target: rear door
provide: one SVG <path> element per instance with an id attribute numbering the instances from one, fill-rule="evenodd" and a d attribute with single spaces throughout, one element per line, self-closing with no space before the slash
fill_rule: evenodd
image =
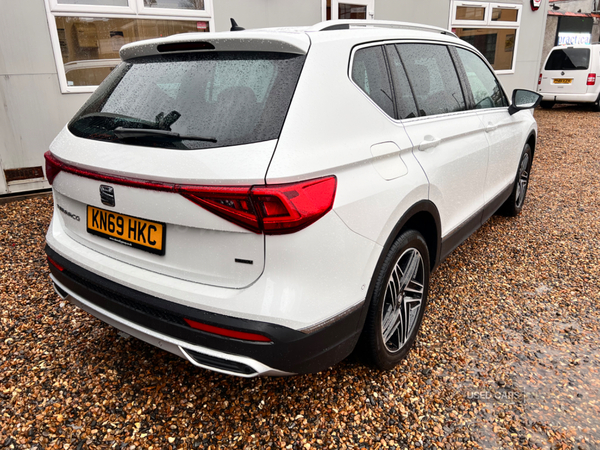
<path id="1" fill-rule="evenodd" d="M 484 186 L 484 200 L 489 209 L 485 215 L 489 217 L 500 205 L 503 198 L 499 197 L 505 189 L 512 187 L 524 142 L 524 136 L 529 126 L 529 121 L 525 122 L 522 114 L 509 115 L 508 110 L 508 101 L 500 84 L 489 66 L 484 62 L 480 56 L 469 50 L 462 48 L 456 48 L 456 52 L 459 62 L 462 66 L 467 79 L 467 84 L 472 94 L 474 107 L 481 120 L 490 147 L 488 168 Z"/>
<path id="2" fill-rule="evenodd" d="M 466 110 L 466 100 L 448 46 L 439 44 L 406 43 L 394 45 L 395 52 L 389 51 L 392 72 L 406 71 L 416 101 L 419 117 L 409 118 L 403 121 L 407 133 L 413 144 L 413 153 L 425 172 L 430 184 L 429 198 L 438 208 L 442 224 L 442 237 L 445 241 L 443 251 L 448 252 L 480 226 L 481 209 L 484 203 L 484 189 L 488 160 L 488 144 L 482 124 L 476 112 Z"/>
<path id="3" fill-rule="evenodd" d="M 541 88 L 541 92 L 553 94 L 584 94 L 588 92 L 587 79 L 590 72 L 591 47 L 582 48 L 580 47 L 555 48 L 550 54 L 547 59 L 542 72 Z"/>

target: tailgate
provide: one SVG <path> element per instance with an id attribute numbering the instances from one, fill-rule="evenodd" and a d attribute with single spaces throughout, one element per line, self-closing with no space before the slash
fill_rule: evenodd
<path id="1" fill-rule="evenodd" d="M 108 256 L 155 272 L 183 279 L 222 287 L 241 288 L 253 283 L 262 274 L 264 263 L 264 235 L 244 227 L 244 218 L 255 213 L 252 203 L 241 192 L 253 185 L 263 184 L 304 60 L 304 55 L 267 51 L 235 51 L 211 51 L 150 55 L 125 61 L 110 74 L 52 144 L 51 153 L 59 170 L 53 182 L 56 207 L 55 216 L 60 219 L 67 234 L 80 243 Z M 191 188 L 202 191 L 200 201 L 194 196 L 191 201 L 180 193 Z M 69 166 L 60 172 L 61 163 Z"/>
<path id="2" fill-rule="evenodd" d="M 127 186 L 117 183 L 89 178 L 64 171 L 59 173 L 53 183 L 56 217 L 70 237 L 83 245 L 110 257 L 159 273 L 191 281 L 223 287 L 240 288 L 249 285 L 261 275 L 264 264 L 264 235 L 252 232 L 221 218 L 174 192 Z M 75 138 L 65 131 L 52 145 L 52 152 L 64 162 L 95 173 L 146 180 L 165 185 L 246 185 L 261 184 L 276 143 L 272 141 L 225 149 L 173 153 L 142 147 L 130 147 L 126 155 L 119 154 L 121 149 L 113 144 Z M 110 196 L 106 199 L 106 187 L 110 188 Z"/>

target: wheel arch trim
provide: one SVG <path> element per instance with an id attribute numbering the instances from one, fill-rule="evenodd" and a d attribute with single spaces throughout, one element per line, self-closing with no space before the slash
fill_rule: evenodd
<path id="1" fill-rule="evenodd" d="M 430 252 L 430 271 L 432 271 L 440 264 L 441 246 L 441 221 L 438 209 L 432 201 L 428 200 L 421 200 L 410 207 L 401 217 L 393 228 L 382 249 L 374 269 L 360 316 L 358 327 L 362 330 L 364 325 L 371 302 L 375 283 L 373 282 L 382 267 L 386 256 L 395 241 L 405 230 L 414 229 L 422 234 Z M 425 226 L 427 230 L 424 235 L 422 228 L 418 228 L 413 226 L 420 218 L 429 216 L 429 221 Z M 430 229 L 432 224 L 434 229 Z"/>

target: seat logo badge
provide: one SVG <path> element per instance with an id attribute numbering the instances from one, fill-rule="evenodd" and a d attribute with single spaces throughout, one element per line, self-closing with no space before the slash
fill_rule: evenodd
<path id="1" fill-rule="evenodd" d="M 99 189 L 100 193 L 101 202 L 105 205 L 114 207 L 115 205 L 115 201 L 114 188 L 111 186 L 104 185 L 100 185 Z"/>

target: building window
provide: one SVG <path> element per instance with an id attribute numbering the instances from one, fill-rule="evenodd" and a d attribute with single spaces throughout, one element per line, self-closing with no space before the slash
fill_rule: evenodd
<path id="1" fill-rule="evenodd" d="M 120 62 L 119 51 L 123 45 L 140 40 L 191 32 L 208 32 L 212 27 L 211 0 L 46 0 L 51 36 L 54 48 L 61 91 L 65 93 L 92 92 Z"/>
<path id="2" fill-rule="evenodd" d="M 462 39 L 470 43 L 480 51 L 498 73 L 513 73 L 517 39 L 521 17 L 522 5 L 512 4 L 459 1 L 454 1 L 452 7 L 451 28 Z"/>

